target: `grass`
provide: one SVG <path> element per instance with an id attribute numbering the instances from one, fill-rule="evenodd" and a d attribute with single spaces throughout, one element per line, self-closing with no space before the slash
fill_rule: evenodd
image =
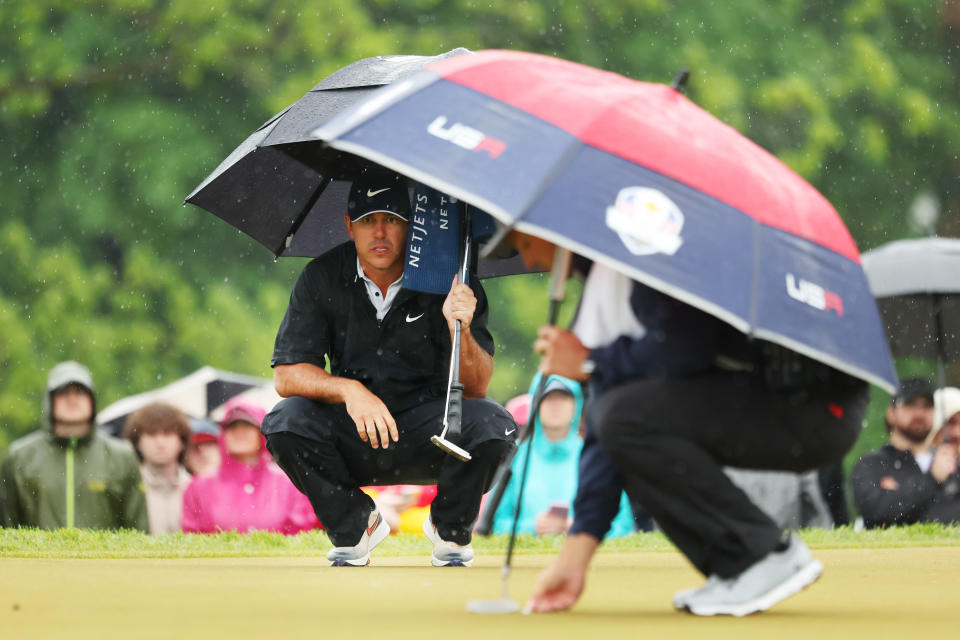
<path id="1" fill-rule="evenodd" d="M 331 546 L 324 532 L 316 531 L 293 536 L 260 532 L 244 534 L 229 532 L 213 535 L 181 534 L 150 536 L 137 531 L 70 529 L 52 531 L 0 528 L 0 557 L 68 559 L 250 557 L 311 557 L 324 554 Z M 960 527 L 935 524 L 921 524 L 883 530 L 855 531 L 849 526 L 832 530 L 810 529 L 802 532 L 802 537 L 812 548 L 829 549 L 960 546 Z M 605 553 L 644 552 L 667 552 L 675 549 L 661 533 L 638 533 L 605 542 L 600 550 Z M 428 544 L 422 536 L 410 534 L 390 536 L 377 549 L 377 555 L 390 556 L 420 555 L 427 552 Z M 563 537 L 538 538 L 521 534 L 515 547 L 516 554 L 547 553 L 560 549 Z M 506 552 L 507 535 L 487 538 L 474 537 L 474 548 L 481 553 L 493 554 Z"/>

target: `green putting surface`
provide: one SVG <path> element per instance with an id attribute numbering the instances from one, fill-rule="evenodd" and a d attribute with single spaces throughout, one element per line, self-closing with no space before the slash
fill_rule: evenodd
<path id="1" fill-rule="evenodd" d="M 922 633 L 955 631 L 960 615 L 957 597 L 960 581 L 960 549 L 951 547 L 814 550 L 827 567 L 818 583 L 767 612 L 742 619 L 696 617 L 671 610 L 672 593 L 703 581 L 678 554 L 670 552 L 606 553 L 597 555 L 583 598 L 571 612 L 533 616 L 471 614 L 464 609 L 467 600 L 500 598 L 502 555 L 484 554 L 473 568 L 432 568 L 427 555 L 383 557 L 366 568 L 330 568 L 322 558 L 66 559 L 0 558 L 0 638 L 86 637 L 165 638 L 428 638 L 435 640 L 526 638 L 580 638 L 587 640 L 640 637 L 741 637 L 747 633 L 770 633 L 769 637 L 910 637 Z M 511 596 L 522 602 L 552 554 L 518 555 L 510 584 Z"/>

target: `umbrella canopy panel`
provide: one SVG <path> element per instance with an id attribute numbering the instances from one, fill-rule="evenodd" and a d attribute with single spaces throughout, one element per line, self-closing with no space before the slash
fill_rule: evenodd
<path id="1" fill-rule="evenodd" d="M 948 238 L 923 238 L 891 242 L 863 254 L 863 266 L 873 293 L 877 298 L 907 294 L 927 293 L 960 294 L 960 239 Z"/>
<path id="2" fill-rule="evenodd" d="M 459 48 L 434 56 L 381 56 L 363 59 L 344 67 L 319 83 L 298 101 L 269 119 L 240 144 L 184 201 L 211 212 L 261 243 L 277 256 L 297 256 L 314 257 L 347 239 L 341 218 L 346 208 L 346 192 L 336 191 L 325 198 L 321 192 L 332 178 L 340 178 L 355 174 L 356 161 L 339 153 L 325 158 L 323 175 L 318 173 L 315 163 L 303 162 L 304 157 L 314 158 L 322 156 L 322 145 L 308 135 L 309 131 L 377 88 L 410 74 L 433 62 L 470 53 L 468 49 Z M 299 238 L 301 229 L 303 234 L 315 237 Z"/>
<path id="3" fill-rule="evenodd" d="M 896 378 L 874 299 L 867 285 L 852 238 L 829 201 L 777 159 L 670 88 L 631 80 L 563 60 L 513 52 L 483 52 L 466 58 L 448 60 L 383 89 L 317 129 L 315 135 L 336 148 L 367 158 L 482 208 L 516 228 L 553 241 L 715 315 L 746 332 L 779 343 L 892 391 Z"/>

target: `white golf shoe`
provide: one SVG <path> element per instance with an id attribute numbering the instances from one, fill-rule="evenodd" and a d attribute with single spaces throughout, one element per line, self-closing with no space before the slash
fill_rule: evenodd
<path id="1" fill-rule="evenodd" d="M 472 566 L 474 555 L 471 544 L 461 545 L 448 541 L 443 540 L 440 536 L 429 515 L 425 520 L 423 526 L 424 534 L 433 545 L 431 560 L 432 565 L 437 567 L 448 566 L 463 566 L 468 567 Z"/>
<path id="2" fill-rule="evenodd" d="M 378 509 L 374 508 L 369 515 L 368 524 L 359 541 L 356 545 L 347 547 L 334 547 L 327 554 L 327 559 L 331 561 L 331 566 L 366 566 L 370 561 L 370 551 L 390 534 L 390 527 L 380 514 Z"/>
<path id="3" fill-rule="evenodd" d="M 796 535 L 791 535 L 786 549 L 779 552 L 772 552 L 737 576 L 729 579 L 723 579 L 713 576 L 699 589 L 678 592 L 674 598 L 674 606 L 700 616 L 722 615 L 743 616 L 763 611 L 805 588 L 818 579 L 824 566 L 812 557 L 806 545 Z"/>

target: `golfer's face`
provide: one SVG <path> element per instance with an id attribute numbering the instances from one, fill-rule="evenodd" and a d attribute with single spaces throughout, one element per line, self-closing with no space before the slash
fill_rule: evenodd
<path id="1" fill-rule="evenodd" d="M 366 216 L 354 222 L 347 221 L 348 233 L 355 243 L 358 256 L 363 267 L 381 270 L 389 270 L 402 262 L 409 224 L 401 218 L 390 213 L 378 212 Z"/>
<path id="2" fill-rule="evenodd" d="M 555 252 L 555 245 L 539 238 L 515 231 L 509 233 L 507 237 L 511 245 L 518 251 L 525 266 L 529 269 L 540 269 L 548 271 L 552 268 Z"/>

